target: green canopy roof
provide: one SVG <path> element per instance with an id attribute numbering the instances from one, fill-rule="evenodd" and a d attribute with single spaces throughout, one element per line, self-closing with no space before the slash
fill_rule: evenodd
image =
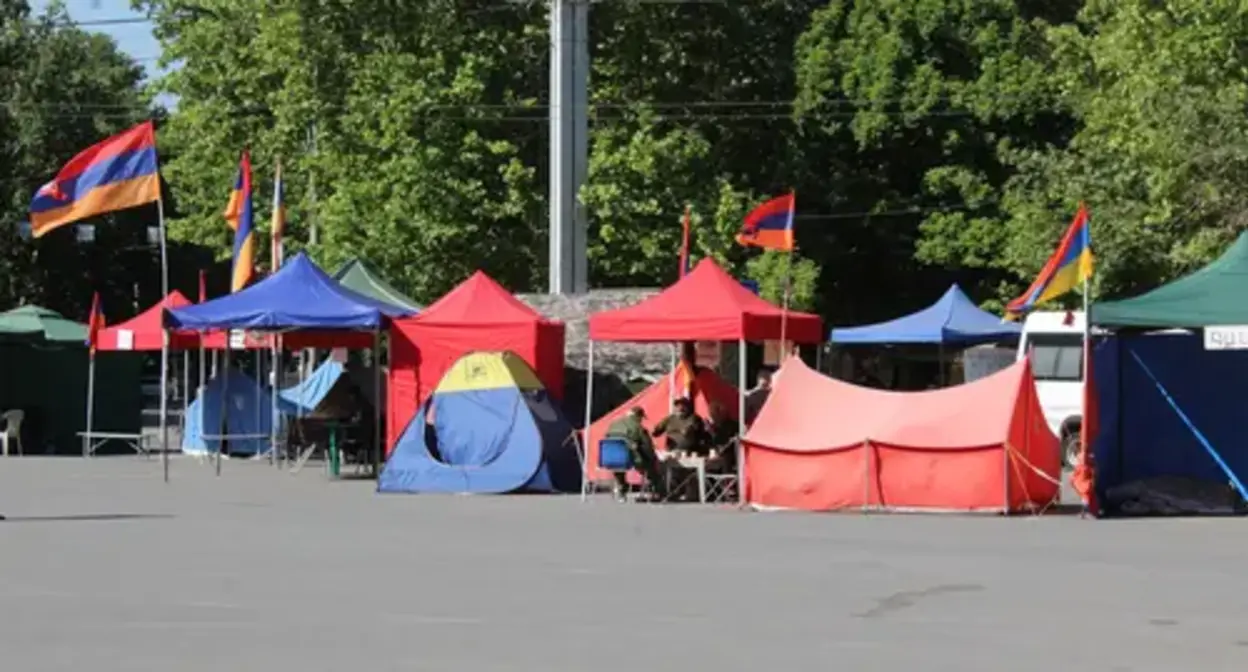
<path id="1" fill-rule="evenodd" d="M 86 325 L 68 319 L 52 310 L 32 305 L 27 305 L 0 313 L 0 336 L 12 336 L 22 338 L 40 339 L 55 342 L 76 342 L 85 345 L 87 334 Z"/>
<path id="2" fill-rule="evenodd" d="M 348 288 L 369 297 L 408 310 L 419 311 L 423 308 L 414 301 L 397 290 L 361 260 L 355 257 L 343 265 L 334 275 L 335 279 Z"/>
<path id="3" fill-rule="evenodd" d="M 1195 328 L 1210 326 L 1248 325 L 1248 233 L 1245 233 L 1219 258 L 1200 270 L 1137 297 L 1111 302 L 1095 303 L 1091 309 L 1092 323 L 1099 326 L 1115 327 L 1162 328 L 1168 327 Z"/>

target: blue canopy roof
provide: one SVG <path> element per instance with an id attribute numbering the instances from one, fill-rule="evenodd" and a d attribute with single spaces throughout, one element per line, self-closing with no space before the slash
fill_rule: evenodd
<path id="1" fill-rule="evenodd" d="M 834 329 L 831 333 L 831 342 L 842 344 L 951 344 L 969 345 L 1015 339 L 1021 334 L 1021 325 L 1003 321 L 998 317 L 979 308 L 955 284 L 933 305 L 912 314 L 889 321 L 856 327 Z"/>
<path id="2" fill-rule="evenodd" d="M 166 327 L 196 330 L 239 329 L 270 330 L 303 329 L 338 330 L 376 330 L 389 318 L 410 315 L 412 311 L 385 303 L 345 288 L 313 263 L 305 254 L 300 253 L 269 277 L 240 291 L 204 303 L 166 311 L 164 322 Z"/>

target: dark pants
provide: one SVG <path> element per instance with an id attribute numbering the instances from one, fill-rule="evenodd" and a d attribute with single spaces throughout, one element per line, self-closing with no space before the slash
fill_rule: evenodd
<path id="1" fill-rule="evenodd" d="M 659 469 L 657 456 L 651 451 L 633 449 L 633 459 L 635 468 L 644 475 L 646 479 L 659 497 L 663 499 L 667 499 L 667 483 Z M 613 472 L 618 490 L 622 493 L 627 487 L 627 472 Z"/>

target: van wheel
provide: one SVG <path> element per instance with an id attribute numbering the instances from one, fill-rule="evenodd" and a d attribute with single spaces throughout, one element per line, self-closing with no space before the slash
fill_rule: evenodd
<path id="1" fill-rule="evenodd" d="M 1081 447 L 1080 436 L 1078 432 L 1067 432 L 1062 438 L 1061 442 L 1063 463 L 1065 467 L 1072 468 L 1077 465 L 1079 458 Z"/>

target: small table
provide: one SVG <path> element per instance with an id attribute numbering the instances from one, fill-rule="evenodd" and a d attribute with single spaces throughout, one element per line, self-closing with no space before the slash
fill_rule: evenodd
<path id="1" fill-rule="evenodd" d="M 695 470 L 698 488 L 699 502 L 704 504 L 707 500 L 706 487 L 706 457 L 693 455 L 677 458 L 678 464 L 685 468 Z"/>
<path id="2" fill-rule="evenodd" d="M 150 457 L 151 452 L 147 445 L 150 437 L 155 439 L 157 435 L 152 435 L 140 433 L 104 432 L 78 432 L 77 434 L 83 441 L 83 457 L 92 457 L 100 446 L 111 441 L 122 441 L 137 454 L 144 457 Z"/>

